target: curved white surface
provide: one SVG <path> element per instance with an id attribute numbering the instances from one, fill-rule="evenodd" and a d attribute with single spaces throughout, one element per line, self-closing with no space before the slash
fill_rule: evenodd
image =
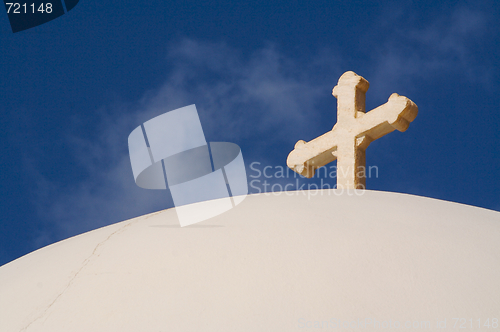
<path id="1" fill-rule="evenodd" d="M 341 329 L 353 331 L 384 329 L 384 324 L 398 324 L 403 331 L 408 323 L 426 330 L 456 330 L 454 318 L 473 319 L 473 327 L 467 326 L 467 330 L 485 330 L 477 327 L 477 319 L 500 319 L 500 212 L 421 197 L 394 193 L 367 191 L 362 196 L 334 195 L 332 191 L 326 190 L 312 197 L 295 192 L 279 195 L 251 195 L 234 209 L 201 223 L 181 228 L 172 209 L 132 219 L 77 236 L 43 248 L 0 267 L 0 331 L 46 331 L 50 332 L 105 331 L 271 331 L 340 330 L 334 323 L 347 324 Z"/>

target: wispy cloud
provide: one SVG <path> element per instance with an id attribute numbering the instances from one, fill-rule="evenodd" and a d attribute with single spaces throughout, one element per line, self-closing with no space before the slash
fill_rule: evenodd
<path id="1" fill-rule="evenodd" d="M 378 86 L 371 89 L 377 92 L 386 90 L 391 86 L 401 85 L 407 87 L 415 86 L 414 80 L 434 80 L 438 75 L 460 74 L 472 82 L 483 84 L 487 86 L 494 82 L 494 75 L 491 66 L 477 58 L 477 49 L 482 47 L 481 43 L 488 34 L 488 26 L 492 20 L 486 13 L 461 6 L 457 6 L 443 11 L 433 17 L 430 13 L 426 21 L 416 19 L 410 9 L 397 8 L 393 10 L 389 9 L 379 18 L 380 22 L 375 30 L 384 37 L 371 40 L 371 32 L 367 33 L 363 40 L 369 47 L 371 68 L 370 75 L 374 81 L 378 82 Z"/>
<path id="2" fill-rule="evenodd" d="M 40 214 L 46 224 L 35 240 L 37 248 L 56 240 L 119 221 L 172 206 L 168 192 L 141 189 L 134 184 L 127 148 L 127 137 L 136 126 L 162 113 L 191 104 L 196 104 L 198 109 L 207 141 L 230 141 L 240 145 L 247 163 L 256 160 L 263 163 L 284 165 L 284 158 L 274 156 L 269 151 L 285 142 L 292 148 L 297 138 L 292 133 L 318 126 L 321 111 L 316 107 L 318 96 L 330 90 L 329 84 L 310 76 L 317 72 L 309 68 L 319 64 L 312 60 L 308 68 L 301 66 L 279 52 L 275 46 L 271 45 L 247 55 L 222 43 L 209 43 L 185 39 L 172 45 L 166 58 L 172 65 L 163 85 L 154 91 L 146 91 L 141 99 L 132 104 L 105 105 L 99 111 L 99 119 L 92 135 L 82 132 L 77 120 L 65 139 L 75 165 L 75 173 L 85 175 L 70 186 L 54 181 L 50 181 L 31 167 L 30 171 L 35 180 L 38 194 L 34 200 Z M 33 160 L 29 165 L 37 165 Z M 76 136 L 73 132 L 83 133 Z"/>

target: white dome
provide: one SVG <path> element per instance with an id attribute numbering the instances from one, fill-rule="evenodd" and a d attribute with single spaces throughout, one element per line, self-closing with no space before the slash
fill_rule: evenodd
<path id="1" fill-rule="evenodd" d="M 462 322 L 453 319 L 466 319 L 467 330 L 484 330 L 478 324 L 498 322 L 500 309 L 500 213 L 476 207 L 410 195 L 383 192 L 365 191 L 363 195 L 337 195 L 331 189 L 309 197 L 298 192 L 252 195 L 234 209 L 204 222 L 181 228 L 173 208 L 105 227 L 50 245 L 0 267 L 0 331 L 88 332 L 93 331 L 302 331 L 309 328 L 364 330 L 407 326 L 435 329 L 446 320 L 446 330 L 455 330 Z"/>

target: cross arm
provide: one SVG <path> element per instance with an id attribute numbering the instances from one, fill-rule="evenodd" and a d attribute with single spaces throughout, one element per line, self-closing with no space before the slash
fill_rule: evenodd
<path id="1" fill-rule="evenodd" d="M 300 140 L 295 144 L 295 148 L 289 155 L 287 159 L 287 166 L 299 174 L 308 178 L 311 178 L 314 174 L 316 169 L 336 160 L 336 156 L 335 153 L 337 149 L 336 143 L 336 132 L 334 127 L 334 129 L 308 142 Z"/>
<path id="2" fill-rule="evenodd" d="M 371 140 L 375 140 L 395 130 L 396 129 L 402 132 L 406 131 L 408 129 L 409 125 L 416 117 L 418 113 L 418 106 L 406 97 L 393 93 L 389 98 L 388 102 L 364 114 L 357 119 L 358 133 L 357 137 L 365 136 L 369 136 Z"/>

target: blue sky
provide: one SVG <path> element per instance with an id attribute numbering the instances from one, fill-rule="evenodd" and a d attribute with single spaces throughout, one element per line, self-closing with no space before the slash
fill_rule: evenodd
<path id="1" fill-rule="evenodd" d="M 367 151 L 367 165 L 378 166 L 378 177 L 366 180 L 368 189 L 407 193 L 500 210 L 500 158 L 498 153 L 500 140 L 499 31 L 500 6 L 497 1 L 285 1 L 219 2 L 150 0 L 146 2 L 82 0 L 71 12 L 46 24 L 13 34 L 6 14 L 0 15 L 1 78 L 0 95 L 1 178 L 0 265 L 48 244 L 99 227 L 173 206 L 168 191 L 144 190 L 135 185 L 128 157 L 127 138 L 131 131 L 146 120 L 170 110 L 196 103 L 207 141 L 232 141 L 241 147 L 250 181 L 257 175 L 248 165 L 283 167 L 288 154 L 299 138 L 308 141 L 330 130 L 336 122 L 336 100 L 330 93 L 341 74 L 351 69 L 371 82 L 367 95 L 367 111 L 383 104 L 393 92 L 409 97 L 419 106 L 419 114 L 406 133 L 394 132 L 372 143 Z M 296 180 L 272 177 L 270 183 L 283 184 Z M 334 185 L 336 179 L 325 179 Z M 316 180 L 301 180 L 301 184 Z"/>

